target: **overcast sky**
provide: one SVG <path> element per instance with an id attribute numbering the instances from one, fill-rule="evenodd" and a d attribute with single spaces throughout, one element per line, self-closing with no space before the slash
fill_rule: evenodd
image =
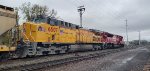
<path id="1" fill-rule="evenodd" d="M 83 15 L 83 27 L 96 29 L 113 33 L 118 34 L 124 36 L 124 37 L 126 41 L 125 28 L 125 19 L 129 20 L 128 21 L 129 40 L 137 40 L 139 35 L 138 36 L 138 31 L 141 31 L 141 39 L 150 40 L 150 0 L 0 0 L 0 4 L 12 7 L 17 7 L 21 6 L 22 3 L 26 2 L 30 2 L 33 4 L 37 4 L 44 5 L 48 6 L 50 10 L 53 9 L 54 9 L 58 12 L 57 16 L 58 16 L 64 20 L 79 25 L 79 14 L 77 10 L 77 7 L 81 5 L 84 5 L 86 9 L 85 13 Z M 21 18 L 20 23 L 24 22 L 23 21 Z"/>

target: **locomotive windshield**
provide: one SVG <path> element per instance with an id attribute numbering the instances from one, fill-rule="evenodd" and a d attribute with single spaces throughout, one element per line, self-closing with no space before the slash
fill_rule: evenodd
<path id="1" fill-rule="evenodd" d="M 38 17 L 33 17 L 31 21 L 37 23 L 45 23 L 53 25 L 57 25 L 57 20 L 49 17 L 43 16 L 36 16 Z"/>
<path id="2" fill-rule="evenodd" d="M 34 18 L 30 21 L 37 23 L 47 23 L 47 18 L 43 16 L 38 16 L 36 17 L 32 17 Z"/>
<path id="3" fill-rule="evenodd" d="M 38 23 L 46 23 L 47 21 L 47 19 L 45 18 L 35 18 L 33 21 L 33 22 Z"/>

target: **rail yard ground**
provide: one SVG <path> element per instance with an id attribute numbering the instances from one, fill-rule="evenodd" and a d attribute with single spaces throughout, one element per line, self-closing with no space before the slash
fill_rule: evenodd
<path id="1" fill-rule="evenodd" d="M 20 70 L 24 69 L 28 71 L 28 70 L 43 71 L 140 71 L 144 70 L 147 71 L 149 66 L 148 63 L 150 59 L 149 60 L 150 54 L 150 46 L 131 46 L 127 47 L 118 49 L 113 49 L 94 51 L 82 52 L 78 52 L 78 55 L 76 55 L 76 53 L 65 54 L 59 55 L 46 56 L 31 58 L 20 59 L 10 60 L 3 62 L 1 62 L 0 66 L 0 70 L 3 71 L 13 71 Z M 75 59 L 77 57 L 81 58 L 78 60 L 74 60 L 73 62 L 72 58 Z M 85 57 L 88 56 L 90 55 L 93 57 Z M 67 60 L 68 59 L 71 61 L 66 62 Z M 95 55 L 98 54 L 97 56 L 93 56 L 91 55 Z M 145 68 L 144 66 L 145 64 Z M 83 57 L 85 58 L 82 58 Z M 63 59 L 65 60 L 62 60 Z"/>
<path id="2" fill-rule="evenodd" d="M 44 69 L 40 69 L 43 71 L 48 71 L 46 70 L 51 71 L 141 71 L 145 70 L 145 71 L 149 71 L 148 69 L 146 70 L 146 66 L 147 63 L 150 56 L 150 50 L 149 46 L 142 46 L 138 47 L 134 49 L 123 51 L 107 55 L 108 56 L 97 58 L 93 58 L 91 59 L 78 62 L 75 62 L 59 66 L 53 67 L 51 69 L 51 67 Z M 145 64 L 145 68 L 144 66 Z"/>

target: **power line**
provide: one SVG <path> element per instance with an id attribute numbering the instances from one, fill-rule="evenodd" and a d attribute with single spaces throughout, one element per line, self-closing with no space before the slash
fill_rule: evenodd
<path id="1" fill-rule="evenodd" d="M 105 13 L 107 16 L 109 13 L 113 13 L 109 15 L 109 16 L 111 15 L 112 17 L 116 18 L 117 16 L 121 18 L 121 17 L 124 18 L 124 16 L 119 15 L 119 13 L 118 13 L 119 12 L 114 9 L 112 6 L 113 6 L 112 3 L 106 0 L 107 2 L 105 3 L 105 5 L 102 6 L 105 6 L 105 8 L 108 8 L 111 12 L 108 11 L 104 11 L 104 9 L 102 10 L 102 9 L 100 9 L 97 7 L 98 10 L 96 10 L 100 12 L 100 11 L 104 11 L 103 13 Z M 83 0 L 75 0 L 74 3 L 76 2 L 76 4 L 81 4 L 81 3 L 84 3 L 84 4 L 87 3 L 88 5 L 90 5 L 91 8 L 91 5 L 93 6 L 97 4 L 100 4 L 98 2 L 94 1 L 93 0 L 87 3 L 87 1 L 83 1 Z M 91 2 L 95 2 L 91 4 Z M 108 12 L 106 13 L 106 12 Z M 115 11 L 114 10 L 115 10 Z M 121 20 L 122 20 L 122 19 Z"/>
<path id="2" fill-rule="evenodd" d="M 70 0 L 67 2 L 69 2 L 75 6 L 76 8 L 78 5 L 79 4 L 75 3 L 77 1 L 74 1 Z"/>
<path id="3" fill-rule="evenodd" d="M 107 15 L 110 16 L 110 15 L 115 18 L 118 15 L 114 13 L 109 7 L 109 10 L 111 10 L 112 12 L 111 13 L 113 13 L 113 14 L 108 15 L 109 13 L 108 11 L 105 11 L 104 9 L 103 10 L 102 9 L 100 9 L 97 7 L 98 10 L 96 10 L 100 12 L 100 11 L 104 11 L 103 13 L 105 13 Z M 87 1 L 83 1 L 83 0 L 77 0 L 73 2 L 79 3 L 78 4 L 81 4 L 81 3 L 87 3 Z M 96 4 L 99 4 L 98 3 L 94 1 L 94 4 L 91 4 L 91 2 L 93 2 L 93 0 L 92 1 L 88 2 L 88 5 L 90 5 L 90 7 L 96 5 Z M 107 4 L 107 8 L 108 8 L 108 4 Z M 105 7 L 106 5 L 104 5 Z M 108 3 L 108 2 L 107 2 Z M 95 4 L 96 3 L 96 4 Z M 107 12 L 107 13 L 106 12 Z"/>
<path id="4" fill-rule="evenodd" d="M 118 18 L 118 24 L 120 20 L 123 20 L 121 18 L 124 18 L 125 17 L 119 14 L 119 12 L 115 10 L 114 10 L 114 7 L 112 7 L 112 3 L 108 1 L 105 1 L 106 3 L 103 3 L 101 4 L 103 6 L 102 8 L 96 7 L 97 9 L 96 11 L 100 12 L 98 14 L 101 16 L 102 15 L 105 14 L 108 15 L 109 17 L 113 19 L 116 20 L 117 23 L 117 20 L 116 17 L 120 17 L 120 18 Z M 78 5 L 82 3 L 87 4 L 87 6 L 94 7 L 95 5 L 99 5 L 99 3 L 97 1 L 93 0 L 89 2 L 88 0 L 87 1 L 84 1 L 84 0 L 73 0 L 73 1 L 71 0 L 71 1 L 77 5 L 78 4 Z M 106 11 L 108 8 L 110 11 Z M 104 9 L 104 8 L 107 8 L 107 9 Z M 95 18 L 95 19 L 98 19 L 98 18 Z M 100 13 L 102 13 L 101 15 Z M 104 7 L 104 6 L 106 6 Z M 74 1 L 74 2 L 73 1 Z M 110 16 L 111 16 L 111 17 Z M 115 24 L 115 23 L 114 23 Z M 102 25 L 102 24 L 101 24 Z M 99 25 L 98 25 L 99 26 Z"/>
<path id="5" fill-rule="evenodd" d="M 126 17 L 122 15 L 119 15 L 119 13 L 113 6 L 111 1 L 110 0 L 106 0 L 108 3 L 109 1 L 109 8 L 112 9 L 114 10 L 112 10 L 115 15 L 121 18 L 122 18 Z M 115 14 L 115 12 L 116 12 L 116 13 Z"/>

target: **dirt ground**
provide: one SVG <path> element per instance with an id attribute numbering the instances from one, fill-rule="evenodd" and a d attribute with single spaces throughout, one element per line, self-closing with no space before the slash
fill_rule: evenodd
<path id="1" fill-rule="evenodd" d="M 88 60 L 78 62 L 74 63 L 72 63 L 68 64 L 55 67 L 51 68 L 44 69 L 43 71 L 142 71 L 144 66 L 144 63 L 145 65 L 150 56 L 150 49 L 149 49 L 146 47 L 140 47 L 135 49 L 125 51 L 112 54 L 106 56 L 102 58 L 103 57 L 99 58 L 95 58 Z"/>

